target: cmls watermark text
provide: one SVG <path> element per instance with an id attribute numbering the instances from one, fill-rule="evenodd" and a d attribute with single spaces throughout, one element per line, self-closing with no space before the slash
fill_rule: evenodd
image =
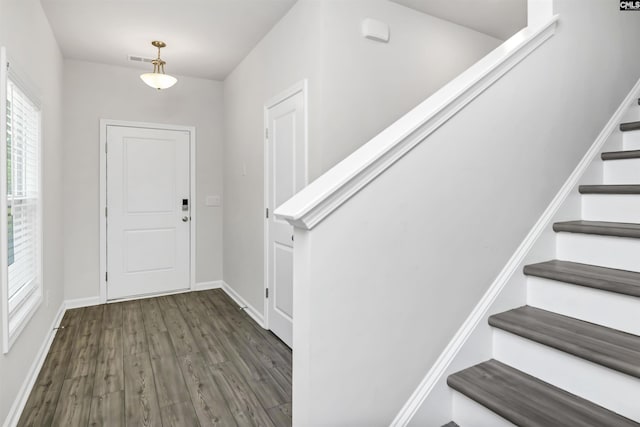
<path id="1" fill-rule="evenodd" d="M 621 11 L 640 11 L 640 1 L 634 1 L 620 0 L 619 6 Z"/>

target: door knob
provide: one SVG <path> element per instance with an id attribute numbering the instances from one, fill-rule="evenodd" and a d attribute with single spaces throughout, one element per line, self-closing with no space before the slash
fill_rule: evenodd
<path id="1" fill-rule="evenodd" d="M 187 216 L 183 216 L 182 219 L 183 222 L 187 222 L 189 218 Z"/>

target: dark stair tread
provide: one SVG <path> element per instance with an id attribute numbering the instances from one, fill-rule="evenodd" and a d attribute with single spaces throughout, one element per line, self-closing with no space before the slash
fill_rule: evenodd
<path id="1" fill-rule="evenodd" d="M 640 194 L 640 185 L 583 185 L 579 186 L 579 192 L 582 194 Z"/>
<path id="2" fill-rule="evenodd" d="M 640 150 L 625 150 L 621 151 L 603 152 L 601 155 L 601 159 L 606 161 L 607 160 L 612 160 L 633 159 L 640 158 Z"/>
<path id="3" fill-rule="evenodd" d="M 622 123 L 620 125 L 620 130 L 624 132 L 627 131 L 640 130 L 640 121 L 632 121 L 634 122 L 630 122 Z"/>
<path id="4" fill-rule="evenodd" d="M 459 425 L 452 421 L 442 426 L 443 427 L 459 427 Z"/>
<path id="5" fill-rule="evenodd" d="M 486 407 L 516 425 L 536 427 L 613 426 L 639 426 L 639 424 L 593 403 L 556 387 L 495 360 L 489 360 L 449 376 L 447 382 L 449 386 Z"/>
<path id="6" fill-rule="evenodd" d="M 498 328 L 609 368 L 630 375 L 640 378 L 640 337 L 635 335 L 568 317 L 529 306 L 525 306 L 489 317 L 489 325 Z"/>
<path id="7" fill-rule="evenodd" d="M 559 222 L 553 225 L 553 230 L 557 232 L 565 232 L 600 235 L 620 237 L 640 238 L 640 224 L 632 223 L 607 222 L 599 221 L 590 221 L 579 220 L 575 221 Z"/>
<path id="8" fill-rule="evenodd" d="M 640 273 L 566 261 L 556 260 L 552 260 L 544 262 L 525 266 L 523 271 L 526 275 L 564 282 L 587 287 L 631 296 L 640 297 Z"/>

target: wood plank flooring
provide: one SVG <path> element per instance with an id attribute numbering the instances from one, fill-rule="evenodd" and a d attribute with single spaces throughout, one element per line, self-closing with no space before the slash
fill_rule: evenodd
<path id="1" fill-rule="evenodd" d="M 58 331 L 20 419 L 18 426 L 181 426 L 291 426 L 292 379 L 291 350 L 269 332 L 259 327 L 222 290 L 211 290 L 68 310 Z"/>

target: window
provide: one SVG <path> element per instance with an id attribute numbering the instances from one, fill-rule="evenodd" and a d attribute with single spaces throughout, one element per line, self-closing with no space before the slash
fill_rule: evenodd
<path id="1" fill-rule="evenodd" d="M 6 353 L 32 315 L 42 299 L 42 267 L 41 256 L 42 244 L 41 219 L 40 114 L 40 108 L 19 80 L 20 76 L 11 70 L 7 73 L 7 65 L 3 65 L 4 75 L 2 79 L 4 108 L 2 112 L 4 122 L 2 128 L 2 160 L 6 164 L 2 197 L 2 214 L 6 216 L 6 231 L 3 252 L 3 282 L 4 282 L 2 299 L 3 303 L 4 351 Z"/>

